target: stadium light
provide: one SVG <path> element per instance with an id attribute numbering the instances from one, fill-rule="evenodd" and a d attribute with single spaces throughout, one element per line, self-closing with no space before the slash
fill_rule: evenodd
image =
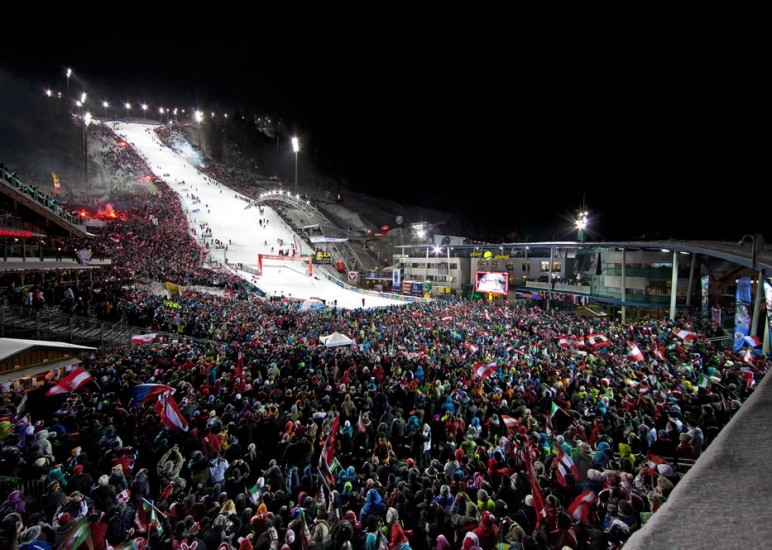
<path id="1" fill-rule="evenodd" d="M 585 231 L 588 225 L 588 212 L 584 211 L 580 211 L 578 215 L 575 225 L 578 231 L 577 238 L 579 242 L 583 242 L 585 239 Z"/>
<path id="2" fill-rule="evenodd" d="M 298 172 L 298 159 L 299 145 L 299 141 L 297 137 L 293 137 L 291 140 L 292 145 L 295 156 L 295 192 L 297 196 Z"/>
<path id="3" fill-rule="evenodd" d="M 66 86 L 67 98 L 69 101 L 70 95 L 70 88 L 69 86 L 70 78 L 72 75 L 72 69 L 67 67 L 66 72 Z"/>
<path id="4" fill-rule="evenodd" d="M 103 104 L 104 112 L 104 117 L 106 120 L 107 116 L 107 109 L 109 105 L 107 101 L 106 100 L 101 104 Z"/>
<path id="5" fill-rule="evenodd" d="M 131 106 L 132 105 L 128 102 L 126 102 L 125 106 L 127 114 L 127 119 L 129 118 L 129 114 Z"/>

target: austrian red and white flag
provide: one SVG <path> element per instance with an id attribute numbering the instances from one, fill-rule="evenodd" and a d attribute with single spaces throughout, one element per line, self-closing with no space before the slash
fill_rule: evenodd
<path id="1" fill-rule="evenodd" d="M 590 516 L 593 507 L 598 500 L 597 494 L 591 489 L 587 489 L 576 497 L 567 509 L 567 513 L 577 522 L 584 524 L 589 524 Z"/>
<path id="2" fill-rule="evenodd" d="M 188 423 L 180 411 L 174 398 L 170 392 L 166 392 L 160 395 L 155 405 L 155 409 L 164 422 L 165 426 L 171 429 L 179 429 L 183 431 L 188 431 Z"/>
<path id="3" fill-rule="evenodd" d="M 663 350 L 660 346 L 655 345 L 652 350 L 652 352 L 655 356 L 655 357 L 661 361 L 665 361 L 665 356 Z"/>
<path id="4" fill-rule="evenodd" d="M 477 352 L 479 348 L 475 345 L 468 342 L 465 342 L 461 345 L 471 353 L 469 354 L 473 354 Z"/>
<path id="5" fill-rule="evenodd" d="M 76 367 L 58 383 L 47 391 L 46 395 L 49 396 L 72 392 L 77 390 L 93 378 L 83 367 Z"/>
<path id="6" fill-rule="evenodd" d="M 501 418 L 505 425 L 508 429 L 516 429 L 518 425 L 518 421 L 516 418 L 506 415 L 501 414 Z"/>
<path id="7" fill-rule="evenodd" d="M 627 360 L 631 362 L 636 362 L 643 361 L 644 357 L 641 351 L 636 344 L 630 341 L 627 341 L 628 348 L 627 353 Z"/>
<path id="8" fill-rule="evenodd" d="M 589 344 L 593 347 L 597 349 L 604 347 L 610 344 L 609 340 L 605 335 L 599 334 L 594 334 L 589 336 L 588 336 L 587 340 Z"/>
<path id="9" fill-rule="evenodd" d="M 696 332 L 681 329 L 675 332 L 676 336 L 687 342 L 696 339 L 698 335 Z"/>
<path id="10" fill-rule="evenodd" d="M 557 479 L 561 486 L 567 487 L 566 475 L 570 472 L 576 481 L 579 481 L 580 475 L 578 469 L 573 462 L 571 458 L 563 449 L 560 445 L 557 445 L 557 455 L 555 459 Z"/>
<path id="11" fill-rule="evenodd" d="M 153 343 L 157 337 L 157 333 L 149 333 L 151 334 L 136 335 L 132 336 L 131 341 L 132 344 L 142 344 Z"/>
<path id="12" fill-rule="evenodd" d="M 743 337 L 744 342 L 754 348 L 762 345 L 762 340 L 758 336 L 748 335 Z"/>
<path id="13" fill-rule="evenodd" d="M 484 380 L 494 374 L 498 366 L 495 362 L 477 362 L 473 367 L 473 371 L 474 375 Z"/>
<path id="14" fill-rule="evenodd" d="M 558 338 L 558 342 L 560 347 L 565 348 L 569 347 L 571 343 L 569 339 L 564 335 L 559 335 Z"/>

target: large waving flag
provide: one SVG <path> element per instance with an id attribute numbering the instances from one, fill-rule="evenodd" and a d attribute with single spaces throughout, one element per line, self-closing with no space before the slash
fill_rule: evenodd
<path id="1" fill-rule="evenodd" d="M 758 347 L 762 345 L 762 339 L 757 336 L 749 335 L 743 337 L 744 342 L 750 346 L 754 348 Z"/>
<path id="2" fill-rule="evenodd" d="M 174 393 L 174 388 L 165 384 L 149 383 L 144 384 L 139 384 L 135 386 L 133 392 L 134 402 L 134 406 L 139 406 L 143 404 L 151 402 L 163 393 L 166 392 Z"/>
<path id="3" fill-rule="evenodd" d="M 567 487 L 566 475 L 570 472 L 576 481 L 579 481 L 580 475 L 578 469 L 573 462 L 571 458 L 560 445 L 556 445 L 557 455 L 555 459 L 557 479 L 561 486 Z"/>
<path id="4" fill-rule="evenodd" d="M 325 439 L 319 458 L 319 469 L 322 475 L 329 485 L 334 485 L 335 479 L 331 467 L 334 460 L 336 441 L 339 425 L 340 416 L 338 414 L 330 427 L 330 431 Z"/>
<path id="5" fill-rule="evenodd" d="M 491 376 L 496 370 L 499 366 L 494 362 L 481 362 L 476 363 L 472 368 L 474 375 L 484 380 Z"/>
<path id="6" fill-rule="evenodd" d="M 518 420 L 516 418 L 506 415 L 502 414 L 501 417 L 502 421 L 503 421 L 505 426 L 510 430 L 517 429 L 518 424 Z"/>
<path id="7" fill-rule="evenodd" d="M 591 489 L 587 489 L 576 497 L 576 499 L 571 503 L 567 509 L 567 513 L 577 522 L 588 525 L 590 520 L 590 516 L 593 507 L 598 500 L 597 494 Z"/>
<path id="8" fill-rule="evenodd" d="M 58 383 L 47 391 L 46 395 L 49 396 L 72 392 L 77 390 L 89 381 L 93 380 L 93 378 L 88 371 L 81 367 L 76 367 Z"/>
<path id="9" fill-rule="evenodd" d="M 682 329 L 675 332 L 676 336 L 685 341 L 688 342 L 697 338 L 698 334 L 692 331 Z"/>
<path id="10" fill-rule="evenodd" d="M 244 363 L 243 354 L 241 348 L 239 348 L 237 358 L 237 375 L 238 377 L 243 379 L 243 367 Z"/>
<path id="11" fill-rule="evenodd" d="M 631 341 L 627 341 L 628 348 L 626 356 L 628 361 L 632 362 L 636 362 L 643 361 L 644 357 L 641 351 L 636 344 Z"/>
<path id="12" fill-rule="evenodd" d="M 463 339 L 463 335 L 457 330 L 453 329 L 455 330 L 451 330 L 450 335 L 452 339 L 460 341 Z"/>
<path id="13" fill-rule="evenodd" d="M 477 352 L 479 348 L 475 345 L 468 342 L 465 342 L 461 345 L 470 352 L 470 355 L 475 353 Z"/>
<path id="14" fill-rule="evenodd" d="M 171 393 L 166 392 L 158 396 L 155 406 L 155 409 L 167 427 L 171 429 L 179 429 L 183 431 L 188 431 L 188 423 L 180 411 Z"/>
<path id="15" fill-rule="evenodd" d="M 609 339 L 605 335 L 599 334 L 595 334 L 588 336 L 587 341 L 593 348 L 598 349 L 608 346 L 610 343 Z"/>
<path id="16" fill-rule="evenodd" d="M 57 548 L 64 550 L 73 550 L 84 549 L 93 550 L 95 547 L 91 534 L 91 528 L 86 515 L 74 522 L 74 523 L 64 536 Z"/>
<path id="17" fill-rule="evenodd" d="M 526 465 L 531 487 L 531 492 L 537 519 L 536 528 L 540 526 L 541 522 L 546 519 L 546 510 L 542 493 L 541 492 L 532 462 L 529 449 L 524 449 L 523 455 Z"/>
<path id="18" fill-rule="evenodd" d="M 131 343 L 139 345 L 144 344 L 153 343 L 157 337 L 157 333 L 148 333 L 150 334 L 135 335 L 131 337 Z"/>

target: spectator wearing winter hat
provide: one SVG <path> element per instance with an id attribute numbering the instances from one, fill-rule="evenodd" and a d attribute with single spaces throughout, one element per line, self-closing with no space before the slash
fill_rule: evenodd
<path id="1" fill-rule="evenodd" d="M 471 532 L 478 536 L 479 545 L 482 550 L 493 550 L 498 539 L 499 526 L 496 523 L 496 519 L 492 513 L 487 510 L 482 513 L 480 525 Z"/>
<path id="2" fill-rule="evenodd" d="M 513 518 L 523 529 L 527 535 L 531 535 L 535 528 L 537 520 L 533 497 L 531 494 L 525 496 L 522 504 L 519 509 L 515 514 Z"/>
<path id="3" fill-rule="evenodd" d="M 115 499 L 118 493 L 114 487 L 109 482 L 109 476 L 105 475 L 100 476 L 95 487 L 91 490 L 90 495 L 95 509 L 109 514 L 112 510 L 115 504 Z"/>
<path id="4" fill-rule="evenodd" d="M 385 514 L 387 507 L 381 495 L 377 489 L 372 488 L 367 491 L 365 503 L 362 507 L 359 514 L 359 521 L 364 523 L 369 515 L 380 516 L 382 517 Z"/>
<path id="5" fill-rule="evenodd" d="M 573 550 L 577 550 L 579 547 L 577 536 L 572 518 L 564 511 L 557 512 L 557 527 L 549 532 L 549 541 L 552 548 L 558 549 L 569 548 Z"/>
<path id="6" fill-rule="evenodd" d="M 387 540 L 391 550 L 399 550 L 404 546 L 410 544 L 406 533 L 399 519 L 399 512 L 393 507 L 389 507 L 386 513 Z"/>
<path id="7" fill-rule="evenodd" d="M 13 512 L 5 515 L 0 522 L 0 548 L 7 549 L 5 548 L 11 549 L 18 548 L 19 538 L 25 527 L 22 516 L 19 513 Z"/>
<path id="8" fill-rule="evenodd" d="M 81 464 L 77 464 L 72 470 L 72 474 L 68 482 L 67 488 L 69 492 L 77 491 L 85 495 L 89 495 L 94 485 L 94 479 L 90 474 L 84 471 L 84 466 Z"/>

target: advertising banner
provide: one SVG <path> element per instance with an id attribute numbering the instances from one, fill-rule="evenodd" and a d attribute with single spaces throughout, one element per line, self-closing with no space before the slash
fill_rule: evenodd
<path id="1" fill-rule="evenodd" d="M 706 275 L 701 278 L 701 316 L 703 319 L 708 318 L 709 314 L 709 277 L 710 276 Z"/>
<path id="2" fill-rule="evenodd" d="M 739 279 L 736 291 L 735 332 L 734 330 L 734 345 L 733 350 L 735 353 L 739 352 L 744 343 L 744 337 L 749 335 L 751 320 L 752 292 L 752 285 L 750 276 L 745 276 Z"/>

